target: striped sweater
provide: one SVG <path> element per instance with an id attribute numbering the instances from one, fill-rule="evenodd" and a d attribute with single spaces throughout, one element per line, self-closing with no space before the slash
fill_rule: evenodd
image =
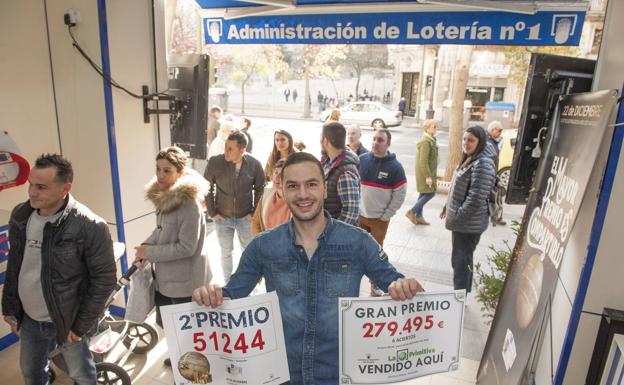
<path id="1" fill-rule="evenodd" d="M 394 215 L 404 202 L 406 196 L 407 182 L 403 167 L 398 161 L 395 154 L 389 153 L 385 158 L 376 158 L 371 151 L 360 157 L 359 171 L 361 180 L 361 196 L 360 213 L 363 217 L 370 218 L 380 218 L 387 221 Z"/>

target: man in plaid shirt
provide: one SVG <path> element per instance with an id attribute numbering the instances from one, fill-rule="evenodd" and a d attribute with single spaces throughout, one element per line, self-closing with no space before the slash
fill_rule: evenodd
<path id="1" fill-rule="evenodd" d="M 323 154 L 321 160 L 324 170 L 327 187 L 325 202 L 325 207 L 332 217 L 352 225 L 357 226 L 359 216 L 360 194 L 360 178 L 358 170 L 359 158 L 354 152 L 345 147 L 346 135 L 345 127 L 341 123 L 333 122 L 324 125 L 322 130 L 321 145 Z"/>

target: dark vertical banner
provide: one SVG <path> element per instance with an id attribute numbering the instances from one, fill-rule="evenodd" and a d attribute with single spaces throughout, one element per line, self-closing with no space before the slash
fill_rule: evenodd
<path id="1" fill-rule="evenodd" d="M 558 104 L 555 118 L 550 128 L 551 132 L 542 160 L 536 174 L 535 189 L 530 195 L 514 250 L 514 255 L 490 332 L 477 376 L 477 385 L 513 385 L 530 383 L 530 365 L 539 351 L 540 337 L 549 304 L 549 298 L 555 287 L 559 270 L 591 173 L 603 171 L 594 168 L 599 149 L 616 103 L 617 91 L 606 91 L 562 96 Z"/>

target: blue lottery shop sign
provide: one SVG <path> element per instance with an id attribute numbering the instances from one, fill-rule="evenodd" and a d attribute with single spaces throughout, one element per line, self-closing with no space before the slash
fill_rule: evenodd
<path id="1" fill-rule="evenodd" d="M 258 16 L 229 20 L 218 18 L 203 18 L 204 37 L 206 44 L 397 44 L 459 44 L 482 45 L 532 45 L 539 46 L 578 45 L 586 12 L 559 12 L 545 11 L 530 15 L 525 15 L 502 12 L 433 12 L 411 13 L 300 15 L 280 16 Z"/>

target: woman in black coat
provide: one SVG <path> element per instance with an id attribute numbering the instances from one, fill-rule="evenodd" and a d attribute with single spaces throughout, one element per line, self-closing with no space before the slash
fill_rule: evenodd
<path id="1" fill-rule="evenodd" d="M 493 162 L 484 151 L 487 139 L 485 130 L 479 126 L 468 127 L 464 133 L 462 146 L 463 154 L 462 159 L 455 173 L 448 196 L 447 201 L 440 216 L 442 219 L 446 218 L 445 227 L 452 232 L 452 252 L 451 259 L 453 270 L 454 289 L 465 289 L 469 293 L 472 287 L 473 255 L 482 233 L 486 230 L 489 221 L 488 196 L 495 182 L 496 170 Z"/>

